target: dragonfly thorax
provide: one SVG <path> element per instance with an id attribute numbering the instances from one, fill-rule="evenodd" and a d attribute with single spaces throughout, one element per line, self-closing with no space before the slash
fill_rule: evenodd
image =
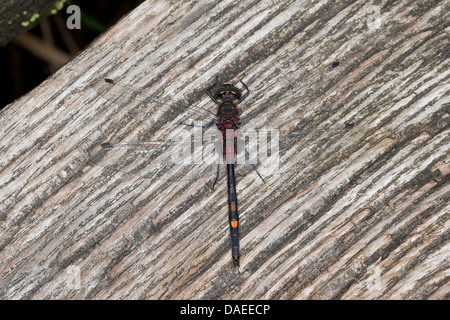
<path id="1" fill-rule="evenodd" d="M 240 119 L 236 116 L 225 116 L 221 117 L 218 117 L 217 122 L 217 129 L 223 132 L 227 130 L 228 129 L 236 130 L 236 129 L 240 128 Z"/>
<path id="2" fill-rule="evenodd" d="M 223 131 L 229 129 L 238 129 L 240 126 L 239 111 L 237 106 L 234 102 L 226 101 L 224 102 L 220 102 L 218 106 L 217 119 L 217 126 L 220 131 Z"/>

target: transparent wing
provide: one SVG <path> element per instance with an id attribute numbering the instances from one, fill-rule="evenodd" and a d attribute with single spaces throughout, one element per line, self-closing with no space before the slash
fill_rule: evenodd
<path id="1" fill-rule="evenodd" d="M 286 131 L 273 129 L 267 130 L 260 130 L 256 132 L 249 130 L 242 130 L 238 145 L 238 152 L 237 161 L 238 167 L 237 172 L 244 172 L 248 173 L 254 171 L 265 183 L 265 178 L 269 177 L 275 174 L 281 174 L 285 173 L 294 175 L 302 172 L 307 165 L 317 163 L 317 159 L 325 159 L 329 156 L 335 158 L 347 148 L 351 146 L 350 133 L 359 130 L 354 128 L 354 124 L 344 124 L 337 127 L 327 127 L 323 129 Z"/>
<path id="2" fill-rule="evenodd" d="M 92 161 L 96 164 L 104 168 L 112 174 L 117 172 L 145 179 L 171 181 L 189 180 L 203 178 L 214 179 L 214 162 L 211 157 L 207 162 L 204 158 L 204 154 L 208 154 L 213 155 L 213 150 L 208 150 L 209 143 L 204 145 L 204 153 L 200 154 L 193 153 L 189 146 L 184 142 L 172 143 L 152 141 L 153 142 L 104 142 L 92 155 Z"/>
<path id="3" fill-rule="evenodd" d="M 200 135 L 200 142 L 190 141 L 196 134 L 187 132 L 183 140 L 178 141 L 120 142 L 106 142 L 101 145 L 101 149 L 93 156 L 93 161 L 102 167 L 147 179 L 176 181 L 207 176 L 212 179 L 216 177 L 217 164 L 224 164 L 225 161 L 222 156 L 223 142 L 217 135 L 210 134 L 209 140 L 205 138 L 203 129 Z M 272 175 L 281 173 L 294 174 L 302 171 L 304 167 L 318 159 L 334 158 L 350 145 L 347 139 L 345 139 L 347 133 L 352 130 L 353 126 L 347 126 L 341 129 L 331 128 L 320 130 L 298 131 L 280 135 L 258 135 L 259 140 L 253 143 L 244 132 L 237 140 L 237 157 L 233 160 L 237 167 L 237 172 L 243 175 L 253 173 L 263 182 Z"/>
<path id="4" fill-rule="evenodd" d="M 153 94 L 146 93 L 146 88 L 136 88 L 134 87 L 109 78 L 95 80 L 94 88 L 97 92 L 100 95 L 113 104 L 120 106 L 135 104 L 139 106 L 142 111 L 150 105 L 156 105 L 164 108 L 164 112 L 170 114 L 184 114 L 186 119 L 202 121 L 205 127 L 210 128 L 215 122 L 215 113 L 210 110 L 199 107 L 194 105 L 190 105 L 177 100 L 165 97 L 158 97 Z M 192 125 L 188 121 L 184 121 L 184 125 Z M 138 111 L 135 112 L 135 116 L 139 117 Z"/>
<path id="5" fill-rule="evenodd" d="M 114 113 L 113 120 L 118 124 L 111 125 L 112 129 L 109 134 L 110 141 L 106 139 L 99 147 L 94 150 L 91 156 L 94 163 L 110 170 L 138 176 L 143 178 L 157 180 L 178 180 L 183 179 L 182 175 L 191 176 L 193 171 L 198 175 L 209 168 L 200 162 L 197 154 L 187 154 L 186 141 L 177 143 L 169 139 L 187 140 L 190 130 L 199 130 L 203 132 L 215 127 L 215 115 L 209 110 L 194 106 L 189 106 L 177 100 L 168 98 L 161 98 L 145 93 L 146 89 L 139 89 L 132 86 L 117 82 L 111 79 L 101 79 L 94 82 L 94 89 L 109 102 L 104 107 L 108 114 Z M 152 132 L 143 132 L 148 123 L 151 129 L 156 129 L 176 118 L 180 119 L 176 123 L 167 141 L 129 141 L 153 136 Z M 154 114 L 158 112 L 161 108 L 161 113 L 168 114 L 169 118 L 158 123 Z M 118 108 L 113 111 L 108 108 Z"/>

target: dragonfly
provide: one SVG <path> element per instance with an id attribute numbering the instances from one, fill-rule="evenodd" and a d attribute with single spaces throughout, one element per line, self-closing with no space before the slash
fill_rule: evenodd
<path id="1" fill-rule="evenodd" d="M 245 93 L 235 85 L 228 83 L 221 83 L 217 82 L 204 91 L 216 106 L 216 113 L 203 108 L 186 105 L 178 101 L 166 99 L 165 103 L 169 103 L 172 108 L 181 112 L 188 110 L 202 116 L 215 116 L 205 125 L 200 125 L 202 132 L 216 126 L 217 136 L 214 148 L 217 159 L 217 172 L 212 188 L 216 185 L 219 175 L 219 164 L 226 162 L 228 200 L 228 215 L 231 244 L 231 255 L 234 268 L 239 268 L 240 262 L 239 220 L 237 192 L 236 188 L 235 165 L 239 154 L 244 154 L 248 158 L 249 154 L 245 147 L 245 142 L 242 142 L 241 131 L 242 127 L 239 106 L 251 93 L 248 87 L 241 79 L 240 84 L 245 88 Z M 100 144 L 105 157 L 110 158 L 109 153 L 119 152 L 120 156 L 113 157 L 115 162 L 111 166 L 120 171 L 133 161 L 134 157 L 159 154 L 170 148 L 174 144 L 166 141 L 131 142 L 107 141 Z M 110 87 L 127 93 L 126 97 L 133 97 L 129 99 L 142 100 L 143 104 L 158 101 L 154 97 L 146 95 L 130 86 L 121 84 L 110 78 L 105 78 L 103 83 Z M 263 183 L 266 182 L 257 169 L 260 164 L 257 160 L 250 164 Z M 344 131 L 354 128 L 354 123 L 347 123 L 342 127 L 336 129 Z M 290 138 L 302 135 L 306 131 L 293 131 L 288 134 Z M 152 175 L 148 176 L 144 173 L 138 173 L 141 177 L 156 179 L 162 176 Z M 182 123 L 186 127 L 195 127 L 195 125 Z M 99 156 L 99 164 L 104 157 Z"/>

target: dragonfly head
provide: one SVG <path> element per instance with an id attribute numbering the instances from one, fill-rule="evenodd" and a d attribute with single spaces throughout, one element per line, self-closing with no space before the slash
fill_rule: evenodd
<path id="1" fill-rule="evenodd" d="M 219 100 L 226 101 L 230 101 L 239 100 L 241 97 L 241 90 L 231 84 L 222 84 L 218 86 L 214 92 L 214 97 Z"/>

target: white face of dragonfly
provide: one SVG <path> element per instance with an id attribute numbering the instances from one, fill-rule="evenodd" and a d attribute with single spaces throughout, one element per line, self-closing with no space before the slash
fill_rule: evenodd
<path id="1" fill-rule="evenodd" d="M 214 91 L 213 95 L 219 102 L 222 101 L 222 102 L 229 101 L 231 102 L 240 99 L 242 95 L 241 91 L 236 87 L 230 84 L 224 84 L 220 86 Z"/>

